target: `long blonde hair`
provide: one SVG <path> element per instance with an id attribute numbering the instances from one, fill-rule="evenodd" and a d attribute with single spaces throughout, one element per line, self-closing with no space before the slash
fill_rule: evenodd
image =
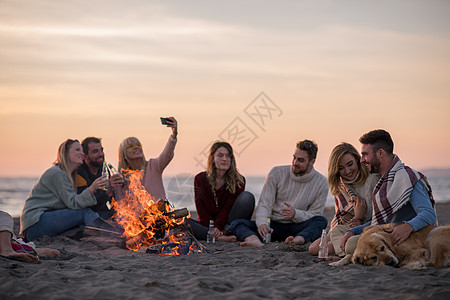
<path id="1" fill-rule="evenodd" d="M 55 165 L 62 169 L 67 175 L 71 184 L 75 191 L 76 191 L 76 186 L 77 168 L 75 168 L 70 174 L 69 167 L 70 164 L 69 159 L 69 153 L 70 147 L 75 143 L 80 141 L 77 140 L 68 139 L 62 143 L 59 147 L 58 149 L 56 161 L 54 162 L 54 166 Z"/>
<path id="2" fill-rule="evenodd" d="M 368 175 L 368 171 L 366 167 L 360 163 L 361 156 L 354 146 L 348 143 L 343 142 L 335 147 L 332 151 L 329 158 L 328 167 L 328 181 L 330 189 L 332 195 L 337 195 L 340 193 L 339 189 L 340 183 L 339 166 L 339 162 L 344 155 L 348 154 L 352 155 L 355 159 L 358 165 L 359 177 L 354 183 L 356 185 L 362 185 L 366 180 Z"/>
<path id="3" fill-rule="evenodd" d="M 128 148 L 130 144 L 141 145 L 140 141 L 135 137 L 129 137 L 125 139 L 124 139 L 121 144 L 120 144 L 118 153 L 119 157 L 118 166 L 119 172 L 122 172 L 122 170 L 126 170 L 130 169 L 129 163 L 127 159 L 126 151 Z M 145 170 L 147 166 L 147 162 L 145 158 L 145 157 L 144 153 L 140 164 L 140 170 Z"/>
<path id="4" fill-rule="evenodd" d="M 232 193 L 235 193 L 237 187 L 241 187 L 244 183 L 244 177 L 238 172 L 235 159 L 231 145 L 229 143 L 221 141 L 217 141 L 211 146 L 208 158 L 206 172 L 208 181 L 210 184 L 214 193 L 216 179 L 217 177 L 217 169 L 214 162 L 214 156 L 217 150 L 222 147 L 226 148 L 230 155 L 230 168 L 226 171 L 225 176 L 225 181 L 226 189 Z"/>

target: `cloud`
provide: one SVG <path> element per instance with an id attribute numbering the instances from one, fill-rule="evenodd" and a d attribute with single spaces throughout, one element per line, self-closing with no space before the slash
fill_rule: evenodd
<path id="1" fill-rule="evenodd" d="M 244 106 L 262 90 L 278 101 L 286 112 L 283 121 L 261 140 L 261 156 L 275 156 L 282 142 L 291 147 L 287 139 L 298 139 L 297 134 L 307 134 L 319 138 L 331 148 L 342 139 L 358 135 L 372 127 L 385 126 L 394 132 L 404 132 L 411 119 L 421 119 L 408 131 L 420 134 L 413 140 L 431 140 L 417 128 L 437 135 L 435 144 L 429 146 L 443 153 L 449 148 L 439 141 L 439 133 L 449 129 L 450 61 L 449 18 L 443 16 L 447 6 L 444 2 L 390 1 L 365 2 L 355 1 L 326 1 L 319 4 L 307 1 L 235 1 L 223 2 L 201 1 L 117 1 L 96 0 L 46 1 L 3 0 L 0 6 L 0 70 L 0 105 L 3 123 L 10 132 L 11 142 L 28 149 L 23 143 L 31 127 L 34 140 L 41 138 L 48 143 L 55 142 L 55 135 L 47 132 L 60 129 L 57 142 L 68 134 L 76 136 L 88 134 L 94 129 L 99 135 L 117 139 L 136 133 L 151 139 L 153 131 L 161 115 L 170 114 L 180 118 L 184 146 L 195 151 L 241 112 Z M 250 158 L 246 164 L 250 169 L 262 164 Z M 321 147 L 325 166 L 329 151 Z M 54 125 L 62 121 L 67 122 L 65 126 Z M 114 123 L 113 131 L 107 123 Z M 389 107 L 389 112 L 379 113 Z"/>

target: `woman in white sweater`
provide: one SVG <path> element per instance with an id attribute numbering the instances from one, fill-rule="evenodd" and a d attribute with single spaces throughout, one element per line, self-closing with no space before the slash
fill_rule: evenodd
<path id="1" fill-rule="evenodd" d="M 93 195 L 96 190 L 105 187 L 107 183 L 107 179 L 101 177 L 94 181 L 92 185 L 79 194 L 76 193 L 76 172 L 78 167 L 82 164 L 84 156 L 80 143 L 76 140 L 68 139 L 59 146 L 56 162 L 53 167 L 49 168 L 39 179 L 26 200 L 24 206 L 20 220 L 21 226 L 20 234 L 28 241 L 44 236 L 53 236 L 78 226 L 87 225 L 109 230 L 115 230 L 112 226 L 102 220 L 97 213 L 93 212 L 88 206 L 96 205 L 97 201 Z"/>
<path id="2" fill-rule="evenodd" d="M 375 174 L 370 174 L 365 166 L 360 162 L 361 156 L 352 144 L 346 143 L 341 143 L 335 147 L 330 155 L 328 166 L 328 182 L 331 192 L 335 199 L 335 214 L 330 226 L 330 231 L 328 235 L 328 249 L 329 255 L 336 254 L 340 256 L 345 255 L 340 248 L 340 241 L 345 232 L 350 228 L 361 225 L 371 219 L 372 215 L 372 192 L 380 177 Z M 310 245 L 309 251 L 313 256 L 318 254 L 320 238 Z"/>

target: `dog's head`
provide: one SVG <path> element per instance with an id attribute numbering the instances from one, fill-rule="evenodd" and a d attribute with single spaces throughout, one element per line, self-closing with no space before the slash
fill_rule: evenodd
<path id="1" fill-rule="evenodd" d="M 390 234 L 384 231 L 384 227 L 380 227 L 378 228 L 372 228 L 365 230 L 363 234 L 358 241 L 357 246 L 352 258 L 352 262 L 355 264 L 359 264 L 367 266 L 379 266 L 383 265 L 398 266 L 399 260 L 392 251 L 393 247 L 390 236 Z"/>

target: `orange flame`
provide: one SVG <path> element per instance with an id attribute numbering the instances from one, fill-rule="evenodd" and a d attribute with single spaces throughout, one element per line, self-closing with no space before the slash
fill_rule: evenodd
<path id="1" fill-rule="evenodd" d="M 175 234 L 169 235 L 171 228 L 183 223 L 185 218 L 175 219 L 171 217 L 169 213 L 174 210 L 167 201 L 161 201 L 153 197 L 149 194 L 141 183 L 144 173 L 140 171 L 126 170 L 126 177 L 128 181 L 128 189 L 124 198 L 120 200 L 112 199 L 111 206 L 115 212 L 113 217 L 115 221 L 122 225 L 124 229 L 124 235 L 127 239 L 126 246 L 129 250 L 137 251 L 143 247 L 147 247 L 152 245 L 170 242 L 180 244 L 180 234 Z M 179 255 L 179 245 L 171 249 L 171 253 L 165 253 L 160 255 Z M 165 232 L 164 236 L 170 235 L 162 241 L 154 238 L 158 232 Z M 199 252 L 194 244 L 190 246 L 194 248 L 188 253 Z"/>

